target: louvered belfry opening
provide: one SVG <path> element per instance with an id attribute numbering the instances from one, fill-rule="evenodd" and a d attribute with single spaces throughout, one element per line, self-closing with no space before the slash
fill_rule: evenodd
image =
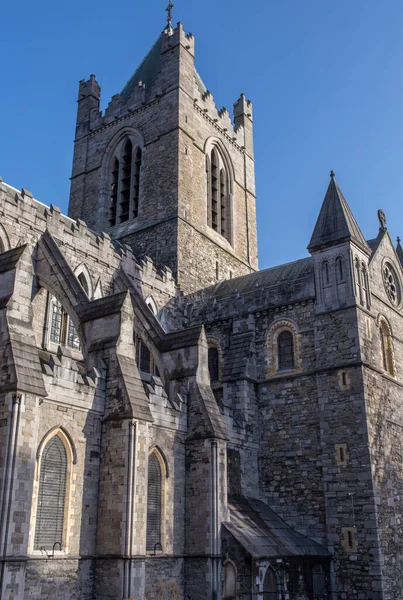
<path id="1" fill-rule="evenodd" d="M 147 508 L 147 523 L 146 546 L 146 551 L 152 552 L 156 549 L 156 545 L 161 544 L 161 532 L 162 500 L 162 476 L 161 467 L 158 459 L 154 452 L 149 456 L 148 467 L 148 485 Z M 161 550 L 161 546 L 157 549 Z"/>
<path id="2" fill-rule="evenodd" d="M 228 175 L 224 160 L 221 154 L 215 146 L 211 152 L 211 154 L 206 156 L 207 189 L 208 193 L 208 224 L 230 242 L 230 220 L 229 197 Z"/>
<path id="3" fill-rule="evenodd" d="M 285 369 L 289 369 L 294 368 L 294 351 L 293 334 L 289 331 L 282 331 L 278 337 L 278 366 L 279 370 Z"/>
<path id="4" fill-rule="evenodd" d="M 60 437 L 56 435 L 47 443 L 43 451 L 41 463 L 38 493 L 38 499 L 34 545 L 34 549 L 41 549 L 52 550 L 57 541 L 63 549 L 63 536 L 66 493 L 67 461 L 67 455 L 65 447 Z"/>
<path id="5" fill-rule="evenodd" d="M 133 149 L 131 141 L 127 140 L 124 147 L 124 152 L 122 162 L 121 185 L 120 193 L 121 197 L 120 204 L 120 222 L 124 222 L 128 220 L 130 215 L 130 191 L 131 187 L 132 165 L 132 159 Z"/>
<path id="6" fill-rule="evenodd" d="M 110 207 L 110 215 L 109 222 L 110 226 L 114 226 L 116 223 L 117 203 L 118 195 L 119 166 L 119 161 L 116 157 L 113 163 L 113 167 L 111 175 L 111 184 Z"/>

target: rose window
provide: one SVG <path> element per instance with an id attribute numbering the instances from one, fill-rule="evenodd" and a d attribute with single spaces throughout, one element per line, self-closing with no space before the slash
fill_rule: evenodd
<path id="1" fill-rule="evenodd" d="M 385 263 L 383 270 L 383 277 L 385 289 L 387 294 L 390 301 L 393 305 L 398 305 L 400 302 L 400 290 L 395 271 L 389 263 Z"/>

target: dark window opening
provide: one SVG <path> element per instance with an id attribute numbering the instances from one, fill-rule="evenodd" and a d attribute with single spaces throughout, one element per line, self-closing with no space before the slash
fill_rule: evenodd
<path id="1" fill-rule="evenodd" d="M 338 276 L 339 281 L 341 281 L 344 279 L 343 266 L 343 262 L 341 258 L 337 258 L 336 263 L 336 268 Z"/>
<path id="2" fill-rule="evenodd" d="M 215 347 L 208 347 L 208 366 L 210 377 L 211 382 L 219 382 L 219 350 Z"/>
<path id="3" fill-rule="evenodd" d="M 352 548 L 353 546 L 353 538 L 352 533 L 350 530 L 346 533 L 348 533 L 348 544 L 349 548 Z"/>
<path id="4" fill-rule="evenodd" d="M 341 462 L 345 462 L 344 448 L 342 447 L 341 446 L 339 450 L 340 454 L 340 460 Z"/>
<path id="5" fill-rule="evenodd" d="M 78 280 L 80 284 L 87 296 L 89 296 L 89 289 L 87 280 L 83 272 L 78 275 Z"/>
<path id="6" fill-rule="evenodd" d="M 293 334 L 289 331 L 284 331 L 279 334 L 278 339 L 278 366 L 279 370 L 289 369 L 294 368 L 295 364 L 294 359 L 294 347 Z"/>
<path id="7" fill-rule="evenodd" d="M 59 543 L 61 548 L 63 548 L 63 537 L 66 491 L 67 465 L 67 455 L 65 447 L 60 437 L 56 435 L 47 443 L 43 451 L 42 455 L 39 480 L 35 535 L 34 542 L 34 548 L 38 550 L 42 548 L 51 552 L 55 543 Z"/>
<path id="8" fill-rule="evenodd" d="M 347 385 L 347 381 L 346 374 L 344 371 L 342 374 L 342 382 L 343 386 L 346 386 Z"/>

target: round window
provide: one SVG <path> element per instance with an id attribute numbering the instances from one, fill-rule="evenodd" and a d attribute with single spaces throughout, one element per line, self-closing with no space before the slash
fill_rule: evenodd
<path id="1" fill-rule="evenodd" d="M 391 303 L 395 306 L 399 305 L 401 298 L 400 287 L 396 273 L 394 269 L 390 263 L 386 262 L 383 267 L 383 279 L 386 292 Z"/>

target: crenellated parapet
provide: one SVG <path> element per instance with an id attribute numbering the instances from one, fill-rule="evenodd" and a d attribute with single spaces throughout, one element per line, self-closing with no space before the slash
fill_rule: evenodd
<path id="1" fill-rule="evenodd" d="M 83 220 L 79 219 L 74 220 L 63 214 L 59 207 L 54 204 L 47 206 L 33 198 L 33 194 L 24 188 L 20 191 L 0 181 L 0 216 L 11 247 L 15 247 L 30 240 L 34 245 L 47 229 L 50 232 L 68 258 L 80 263 L 85 262 L 91 271 L 101 273 L 104 290 L 113 289 L 113 282 L 118 271 L 122 269 L 131 277 L 137 289 L 147 295 L 154 289 L 161 297 L 163 304 L 179 293 L 172 272 L 168 267 L 158 270 L 150 257 L 136 257 L 131 247 L 120 243 L 105 232 L 97 233 L 91 230 Z"/>

